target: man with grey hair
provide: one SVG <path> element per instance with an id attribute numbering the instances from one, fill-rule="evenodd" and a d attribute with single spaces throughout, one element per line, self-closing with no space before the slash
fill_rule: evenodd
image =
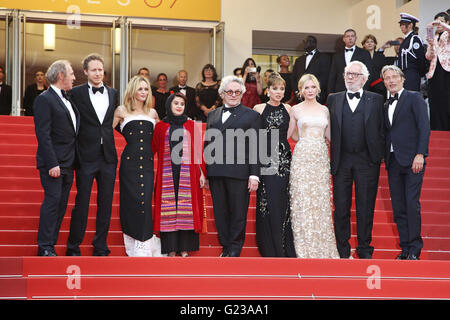
<path id="1" fill-rule="evenodd" d="M 368 68 L 361 62 L 352 60 L 344 69 L 344 79 L 347 90 L 333 94 L 328 97 L 328 106 L 330 110 L 331 145 L 331 170 L 333 181 L 334 218 L 337 247 L 341 258 L 351 258 L 351 250 L 349 242 L 351 235 L 350 221 L 351 213 L 353 181 L 355 184 L 355 195 L 357 230 L 358 245 L 356 250 L 360 258 L 371 258 L 374 249 L 371 245 L 374 210 L 378 185 L 380 165 L 383 155 L 384 145 L 383 96 L 364 90 L 363 87 L 369 76 Z"/>
<path id="2" fill-rule="evenodd" d="M 41 205 L 39 227 L 37 240 L 39 256 L 56 256 L 55 248 L 61 223 L 65 214 L 70 191 L 72 186 L 74 173 L 74 164 L 76 160 L 76 139 L 79 127 L 79 112 L 65 92 L 71 89 L 75 78 L 73 70 L 69 62 L 65 60 L 57 60 L 48 69 L 46 76 L 51 85 L 48 89 L 36 98 L 33 104 L 35 129 L 38 145 L 36 157 L 37 167 L 40 173 L 40 178 L 44 191 L 44 199 Z"/>
<path id="3" fill-rule="evenodd" d="M 396 259 L 403 260 L 418 260 L 423 246 L 423 241 L 421 235 L 421 215 L 419 202 L 425 167 L 425 158 L 428 154 L 428 149 L 430 129 L 426 103 L 419 92 L 404 90 L 405 76 L 401 69 L 397 66 L 389 65 L 382 68 L 382 76 L 390 97 L 386 102 L 385 113 L 386 132 L 385 153 L 385 159 L 394 218 L 398 231 L 400 240 L 399 244 L 402 250 Z"/>
<path id="4" fill-rule="evenodd" d="M 245 86 L 241 78 L 234 76 L 228 76 L 223 78 L 219 89 L 219 93 L 225 105 L 210 112 L 207 119 L 204 154 L 207 165 L 207 175 L 213 202 L 214 214 L 219 240 L 223 248 L 221 256 L 239 257 L 244 243 L 250 193 L 258 189 L 260 170 L 258 156 L 257 139 L 258 131 L 261 126 L 259 113 L 241 104 L 241 100 L 245 90 Z"/>

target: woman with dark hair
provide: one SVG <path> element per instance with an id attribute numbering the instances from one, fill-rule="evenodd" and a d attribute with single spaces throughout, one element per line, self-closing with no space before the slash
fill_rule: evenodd
<path id="1" fill-rule="evenodd" d="M 48 87 L 46 83 L 45 74 L 43 71 L 40 70 L 35 73 L 35 83 L 34 83 L 30 85 L 26 88 L 23 100 L 23 104 L 25 111 L 25 115 L 28 116 L 33 116 L 33 104 L 36 97 L 47 89 Z"/>
<path id="2" fill-rule="evenodd" d="M 221 99 L 218 93 L 218 90 L 220 86 L 220 81 L 217 80 L 217 73 L 215 67 L 211 64 L 206 64 L 202 70 L 202 81 L 197 84 L 195 88 L 196 92 L 196 97 L 197 107 L 200 108 L 202 112 L 199 116 L 199 120 L 206 123 L 206 119 L 209 112 L 217 108 L 222 104 Z"/>
<path id="3" fill-rule="evenodd" d="M 291 83 L 292 81 L 292 73 L 289 71 L 290 61 L 289 57 L 286 55 L 282 55 L 276 58 L 278 59 L 276 60 L 279 65 L 279 75 L 285 80 L 286 84 L 284 96 L 282 100 L 283 103 L 291 104 L 293 100 L 292 93 Z"/>
<path id="4" fill-rule="evenodd" d="M 167 87 L 167 82 L 168 76 L 164 73 L 159 73 L 157 76 L 158 87 L 159 88 L 152 92 L 155 98 L 155 108 L 157 112 L 160 119 L 164 118 L 166 114 L 165 103 L 170 94 L 170 93 Z"/>
<path id="5" fill-rule="evenodd" d="M 426 57 L 430 62 L 430 67 L 427 76 L 429 83 L 428 93 L 430 109 L 430 125 L 432 130 L 450 130 L 450 34 L 449 17 L 444 11 L 436 15 L 433 22 L 426 27 L 431 29 L 436 26 L 436 32 L 433 39 L 427 38 L 429 45 L 426 53 Z"/>
<path id="6" fill-rule="evenodd" d="M 202 190 L 206 181 L 206 168 L 202 158 L 202 148 L 200 135 L 194 134 L 194 130 L 202 130 L 199 128 L 195 129 L 195 121 L 189 120 L 185 113 L 186 97 L 181 93 L 174 93 L 166 100 L 166 117 L 156 125 L 152 142 L 152 149 L 158 157 L 158 161 L 155 184 L 154 231 L 160 232 L 162 253 L 174 257 L 178 252 L 184 257 L 188 257 L 188 251 L 197 251 L 199 247 L 199 234 L 203 229 L 204 208 Z"/>
<path id="7" fill-rule="evenodd" d="M 259 71 L 254 60 L 251 58 L 247 58 L 244 63 L 242 68 L 243 72 L 243 80 L 246 88 L 246 92 L 244 94 L 241 101 L 242 105 L 252 108 L 257 104 L 261 103 L 260 96 L 263 92 L 262 84 L 262 80 L 260 76 Z"/>
<path id="8" fill-rule="evenodd" d="M 369 90 L 373 92 L 383 95 L 386 99 L 387 95 L 386 89 L 380 75 L 381 70 L 383 66 L 387 64 L 386 58 L 383 52 L 376 50 L 377 42 L 375 35 L 370 34 L 365 36 L 361 43 L 364 49 L 369 52 L 372 60 L 372 70 L 368 70 L 372 76 L 372 83 L 369 84 Z"/>

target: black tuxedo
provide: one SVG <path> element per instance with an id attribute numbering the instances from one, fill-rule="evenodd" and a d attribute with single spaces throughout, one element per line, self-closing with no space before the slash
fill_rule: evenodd
<path id="1" fill-rule="evenodd" d="M 326 101 L 327 93 L 328 78 L 330 73 L 330 59 L 328 55 L 316 50 L 307 68 L 305 69 L 306 64 L 306 60 L 307 54 L 303 55 L 296 59 L 293 69 L 292 74 L 292 80 L 291 85 L 294 91 L 298 91 L 298 82 L 302 75 L 307 74 L 313 74 L 319 80 L 321 91 L 319 100 L 322 104 Z"/>
<path id="2" fill-rule="evenodd" d="M 0 115 L 10 115 L 12 110 L 12 87 L 6 84 L 2 84 L 1 86 L 0 84 Z"/>
<path id="3" fill-rule="evenodd" d="M 344 51 L 333 54 L 332 62 L 329 75 L 328 84 L 328 93 L 334 93 L 346 90 L 345 83 L 343 76 L 344 70 L 346 66 L 345 56 Z M 372 70 L 372 60 L 369 52 L 356 46 L 352 56 L 351 61 L 359 61 L 365 64 L 370 73 Z M 363 88 L 366 90 L 368 89 L 373 77 L 370 75 L 368 80 Z"/>
<path id="4" fill-rule="evenodd" d="M 391 124 L 389 117 L 389 100 L 385 105 L 385 123 L 386 133 L 385 158 L 394 217 L 398 229 L 402 251 L 404 255 L 412 254 L 419 257 L 423 246 L 421 235 L 420 195 L 425 167 L 425 163 L 422 171 L 416 174 L 412 172 L 411 166 L 416 155 L 421 154 L 428 157 L 428 147 L 430 132 L 430 128 L 426 104 L 419 92 L 403 90 L 395 107 Z M 391 153 L 391 144 L 394 149 Z"/>
<path id="5" fill-rule="evenodd" d="M 194 120 L 201 120 L 198 115 L 202 114 L 202 112 L 197 106 L 195 96 L 196 98 L 196 93 L 194 88 L 187 86 L 186 87 L 186 97 L 187 101 L 186 106 L 186 112 L 185 112 L 188 117 Z M 168 91 L 173 92 L 180 92 L 181 88 L 178 85 L 173 87 Z"/>
<path id="6" fill-rule="evenodd" d="M 36 136 L 38 141 L 38 147 L 36 156 L 37 168 L 39 169 L 41 182 L 44 190 L 44 199 L 41 206 L 39 228 L 37 241 L 39 250 L 38 254 L 42 254 L 44 250 L 54 251 L 54 246 L 57 242 L 60 226 L 66 211 L 70 191 L 73 181 L 73 167 L 76 160 L 76 138 L 79 127 L 79 112 L 72 101 L 71 104 L 76 117 L 76 127 L 74 127 L 73 122 L 68 109 L 56 92 L 51 87 L 49 89 L 36 98 L 34 104 L 35 115 L 34 119 Z M 61 174 L 58 178 L 49 177 L 49 170 L 59 165 Z"/>
<path id="7" fill-rule="evenodd" d="M 236 256 L 240 255 L 245 239 L 245 231 L 250 194 L 248 190 L 248 180 L 251 175 L 260 176 L 260 167 L 258 157 L 258 143 L 257 139 L 261 125 L 260 114 L 242 105 L 238 105 L 230 117 L 222 124 L 223 107 L 218 108 L 208 114 L 207 120 L 204 155 L 207 165 L 207 171 L 213 203 L 214 213 L 219 239 L 225 255 Z M 241 133 L 246 132 L 250 135 L 254 134 L 253 138 L 246 141 L 233 138 L 229 133 L 238 133 L 241 128 Z M 234 148 L 229 147 L 234 143 Z"/>
<path id="8" fill-rule="evenodd" d="M 354 113 L 350 108 L 346 96 L 346 92 L 339 92 L 328 97 L 328 105 L 330 112 L 331 146 L 330 150 L 331 156 L 331 172 L 333 176 L 333 198 L 335 206 L 334 215 L 337 245 L 340 256 L 344 258 L 350 256 L 350 246 L 348 242 L 350 238 L 350 212 L 352 200 L 352 186 L 355 181 L 355 191 L 358 243 L 357 251 L 360 258 L 371 258 L 374 248 L 370 246 L 372 230 L 374 209 L 378 185 L 380 163 L 383 157 L 384 143 L 383 98 L 380 94 L 364 91 Z"/>
<path id="9" fill-rule="evenodd" d="M 94 178 L 97 182 L 97 211 L 96 234 L 92 243 L 94 247 L 94 254 L 110 254 L 106 241 L 109 227 L 116 174 L 117 156 L 114 139 L 114 132 L 112 126 L 115 109 L 117 105 L 118 95 L 117 90 L 104 85 L 109 102 L 102 124 L 99 119 L 90 98 L 90 89 L 88 84 L 83 84 L 72 89 L 70 93 L 79 109 L 81 117 L 79 134 L 77 142 L 79 154 L 79 166 L 76 171 L 77 194 L 72 214 L 69 238 L 67 244 L 68 254 L 80 254 L 79 246 L 83 240 L 88 218 L 90 197 Z"/>

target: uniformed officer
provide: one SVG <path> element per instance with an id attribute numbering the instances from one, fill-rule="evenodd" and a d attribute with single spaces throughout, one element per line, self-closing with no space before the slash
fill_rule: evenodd
<path id="1" fill-rule="evenodd" d="M 426 64 L 424 47 L 420 38 L 413 32 L 415 25 L 419 20 L 415 17 L 406 13 L 400 13 L 401 18 L 399 22 L 401 31 L 404 35 L 404 40 L 401 44 L 398 53 L 398 64 L 405 76 L 404 89 L 415 91 L 420 91 L 420 87 L 421 77 L 425 75 Z"/>

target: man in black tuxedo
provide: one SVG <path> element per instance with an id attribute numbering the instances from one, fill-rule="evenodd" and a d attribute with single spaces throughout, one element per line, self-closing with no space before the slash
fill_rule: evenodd
<path id="1" fill-rule="evenodd" d="M 390 96 L 385 105 L 385 126 L 386 130 L 385 157 L 391 199 L 392 203 L 394 219 L 397 225 L 400 240 L 401 254 L 396 258 L 402 260 L 418 260 L 423 246 L 423 241 L 421 235 L 421 223 L 420 196 L 425 168 L 425 159 L 428 155 L 428 149 L 430 129 L 426 103 L 420 93 L 406 90 L 403 86 L 405 79 L 403 72 L 396 66 L 391 65 L 383 67 L 382 72 L 383 79 Z"/>
<path id="2" fill-rule="evenodd" d="M 336 53 L 333 55 L 329 77 L 328 82 L 328 93 L 340 92 L 346 90 L 346 88 L 343 76 L 344 68 L 352 61 L 359 61 L 366 65 L 368 70 L 372 70 L 372 60 L 369 52 L 355 45 L 357 37 L 355 30 L 349 29 L 344 32 L 343 41 L 345 45 L 344 51 Z M 369 89 L 369 86 L 372 81 L 372 77 L 369 74 L 369 78 L 364 87 L 365 91 Z"/>
<path id="3" fill-rule="evenodd" d="M 318 99 L 321 104 L 325 103 L 327 95 L 327 89 L 328 79 L 330 72 L 330 61 L 329 56 L 321 52 L 317 48 L 317 41 L 316 37 L 309 35 L 304 41 L 305 54 L 296 59 L 292 73 L 292 81 L 291 86 L 298 95 L 298 82 L 302 75 L 306 73 L 315 75 L 320 84 L 321 92 L 319 99 Z"/>
<path id="4" fill-rule="evenodd" d="M 57 60 L 49 67 L 46 76 L 51 86 L 34 100 L 34 116 L 35 130 L 38 143 L 36 158 L 37 164 L 40 174 L 40 178 L 44 191 L 44 199 L 41 205 L 39 227 L 37 240 L 39 256 L 57 256 L 54 247 L 57 242 L 61 223 L 64 217 L 73 180 L 76 157 L 76 138 L 79 127 L 79 113 L 76 107 L 65 92 L 71 89 L 75 78 L 70 62 L 63 60 Z"/>
<path id="5" fill-rule="evenodd" d="M 186 97 L 186 115 L 190 118 L 194 120 L 200 120 L 199 115 L 203 112 L 196 106 L 195 93 L 195 89 L 187 85 L 188 75 L 186 70 L 180 70 L 177 74 L 178 85 L 171 88 L 169 91 L 174 92 L 179 92 L 183 93 Z"/>
<path id="6" fill-rule="evenodd" d="M 5 81 L 5 75 L 3 67 L 0 66 L 0 115 L 9 115 L 11 114 L 12 106 L 12 87 L 3 82 Z"/>
<path id="7" fill-rule="evenodd" d="M 349 258 L 351 252 L 349 241 L 351 234 L 350 224 L 353 181 L 355 184 L 355 195 L 357 230 L 358 245 L 356 250 L 360 258 L 371 258 L 374 249 L 371 245 L 374 210 L 378 186 L 380 164 L 383 157 L 384 147 L 383 96 L 362 89 L 369 76 L 367 67 L 359 61 L 352 61 L 345 67 L 345 83 L 347 90 L 329 96 L 327 105 L 330 109 L 331 137 L 331 170 L 333 181 L 334 221 L 338 252 L 341 258 Z"/>
<path id="8" fill-rule="evenodd" d="M 234 76 L 227 76 L 222 80 L 219 93 L 225 104 L 208 114 L 205 139 L 204 154 L 207 165 L 207 175 L 213 202 L 214 214 L 219 240 L 223 248 L 221 256 L 239 257 L 244 243 L 250 193 L 256 191 L 259 183 L 260 167 L 258 159 L 258 130 L 261 126 L 260 114 L 240 103 L 245 90 L 245 86 L 241 78 Z"/>
<path id="9" fill-rule="evenodd" d="M 117 105 L 117 90 L 110 88 L 103 83 L 104 73 L 104 62 L 101 56 L 94 54 L 90 54 L 83 61 L 84 72 L 88 78 L 88 82 L 72 89 L 71 95 L 79 109 L 81 117 L 79 134 L 77 143 L 79 154 L 79 167 L 76 171 L 76 178 L 77 194 L 72 214 L 69 237 L 67 244 L 67 255 L 81 255 L 79 247 L 83 240 L 88 220 L 90 198 L 94 178 L 97 183 L 97 202 L 96 233 L 92 242 L 95 256 L 107 256 L 110 252 L 107 245 L 107 236 L 109 228 L 111 214 L 117 163 L 117 156 L 112 125 L 114 112 Z"/>

